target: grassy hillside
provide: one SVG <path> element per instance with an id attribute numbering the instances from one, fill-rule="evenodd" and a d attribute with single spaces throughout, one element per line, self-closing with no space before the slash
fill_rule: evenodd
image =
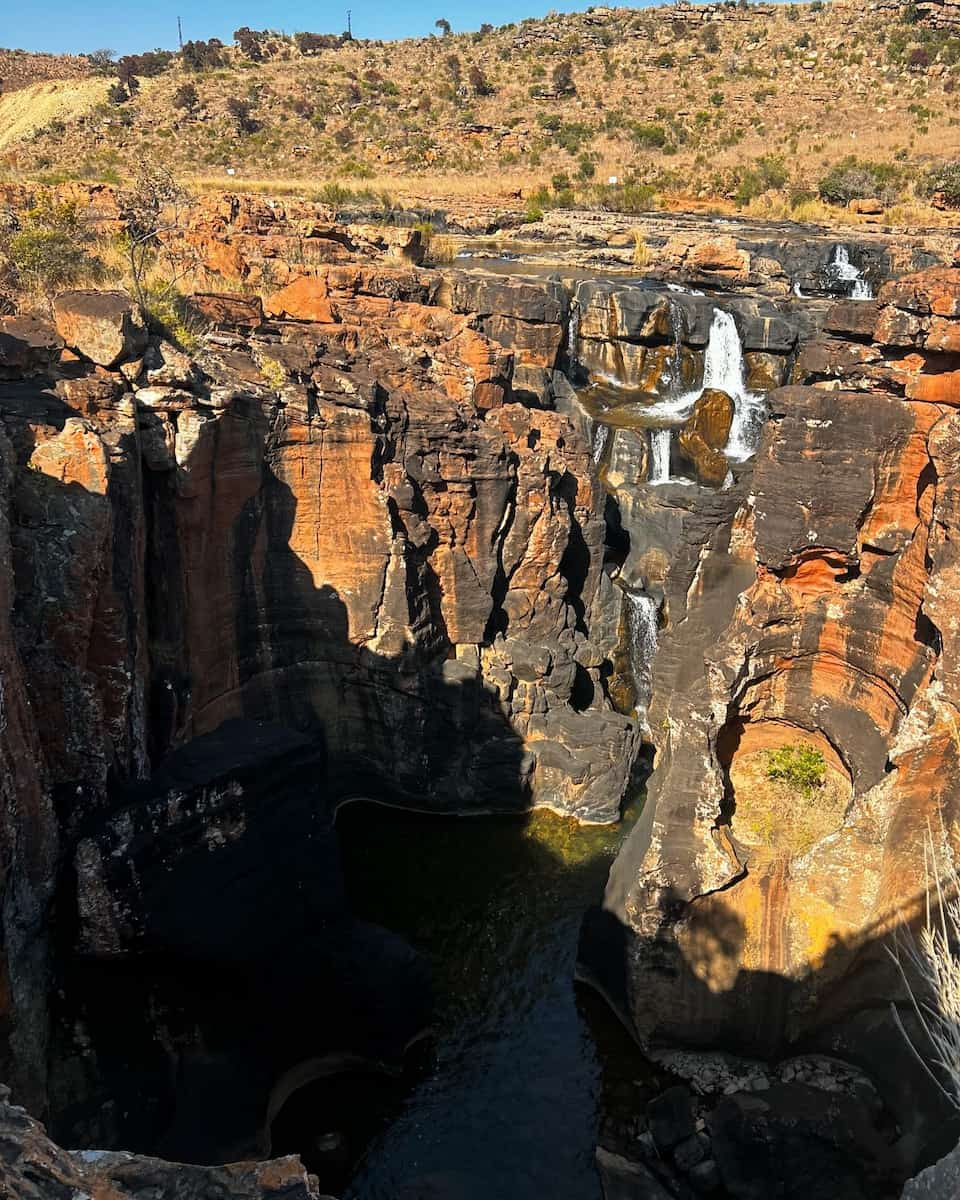
<path id="1" fill-rule="evenodd" d="M 742 206 L 795 209 L 813 196 L 830 168 L 851 155 L 874 166 L 851 166 L 835 199 L 881 192 L 886 205 L 913 200 L 932 165 L 960 157 L 960 131 L 955 88 L 960 78 L 960 38 L 919 25 L 914 9 L 816 2 L 803 5 L 598 9 L 472 33 L 386 43 L 353 42 L 303 55 L 294 39 L 272 36 L 221 51 L 222 65 L 191 71 L 179 59 L 120 103 L 106 99 L 111 79 L 96 80 L 101 96 L 66 82 L 0 98 L 0 166 L 7 177 L 117 179 L 145 160 L 169 165 L 179 176 L 250 185 L 258 180 L 330 180 L 445 196 L 476 190 L 479 175 L 489 193 L 544 190 L 531 206 L 580 200 L 646 207 L 651 190 L 688 200 L 724 197 Z M 49 88 L 63 93 L 64 104 L 55 107 Z M 609 176 L 619 177 L 612 197 L 606 185 Z M 24 115 L 35 101 L 36 120 Z"/>

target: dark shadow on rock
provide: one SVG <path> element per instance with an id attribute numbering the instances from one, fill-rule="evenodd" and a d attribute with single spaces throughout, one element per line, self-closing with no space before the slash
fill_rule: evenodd
<path id="1" fill-rule="evenodd" d="M 722 893 L 688 904 L 668 894 L 662 901 L 658 927 L 646 938 L 605 908 L 593 907 L 583 920 L 578 957 L 578 978 L 598 991 L 635 1037 L 638 1024 L 652 1032 L 643 1042 L 650 1051 L 730 1052 L 771 1066 L 801 1055 L 828 1055 L 861 1069 L 878 1089 L 874 1099 L 784 1083 L 756 1092 L 742 1092 L 721 1101 L 714 1110 L 710 1128 L 724 1186 L 736 1200 L 762 1200 L 771 1194 L 795 1200 L 894 1200 L 908 1175 L 943 1155 L 960 1137 L 960 1119 L 917 1061 L 890 1014 L 893 1001 L 911 1028 L 910 1003 L 888 951 L 894 945 L 887 933 L 868 934 L 854 951 L 837 938 L 818 963 L 798 979 L 742 966 L 745 931 L 741 916 L 724 903 Z M 917 1046 L 925 1045 L 918 1030 L 910 1028 Z M 904 912 L 917 912 L 917 903 L 906 903 Z"/>
<path id="2" fill-rule="evenodd" d="M 218 1163 L 268 1151 L 267 1110 L 298 1072 L 363 1077 L 371 1097 L 402 1069 L 406 1046 L 430 1023 L 431 987 L 426 964 L 405 939 L 354 915 L 345 888 L 333 818 L 344 798 L 363 796 L 440 811 L 526 808 L 528 764 L 522 746 L 474 671 L 448 658 L 444 648 L 423 656 L 378 654 L 350 640 L 347 607 L 333 586 L 318 584 L 291 547 L 297 499 L 270 467 L 269 426 L 258 401 L 236 400 L 232 411 L 205 425 L 193 454 L 200 462 L 218 437 L 247 435 L 259 462 L 255 491 L 239 508 L 226 536 L 232 547 L 227 611 L 211 605 L 211 620 L 232 620 L 231 640 L 236 647 L 235 688 L 209 732 L 190 737 L 197 723 L 188 639 L 187 555 L 176 473 L 143 467 L 150 658 L 147 730 L 153 768 L 151 780 L 131 785 L 117 763 L 105 807 L 77 803 L 63 812 L 66 841 L 55 923 L 58 970 L 50 1132 L 66 1145 L 120 1147 L 185 1161 Z M 59 427 L 74 411 L 32 385 L 36 420 Z"/>

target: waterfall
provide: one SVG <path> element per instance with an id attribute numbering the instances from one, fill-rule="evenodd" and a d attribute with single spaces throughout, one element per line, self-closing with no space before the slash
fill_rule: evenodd
<path id="1" fill-rule="evenodd" d="M 625 591 L 630 645 L 630 661 L 639 706 L 649 700 L 651 668 L 657 647 L 658 625 L 658 606 L 653 597 L 641 592 Z"/>
<path id="2" fill-rule="evenodd" d="M 574 299 L 570 306 L 568 325 L 567 351 L 568 365 L 568 372 L 572 373 L 576 366 L 577 362 L 579 339 L 580 313 L 579 305 Z"/>
<path id="3" fill-rule="evenodd" d="M 868 300 L 873 298 L 873 292 L 870 284 L 863 276 L 862 272 L 850 260 L 848 247 L 843 244 L 837 244 L 834 248 L 833 253 L 828 269 L 837 280 L 846 284 L 850 284 L 847 294 L 850 299 L 861 300 Z"/>
<path id="4" fill-rule="evenodd" d="M 673 395 L 649 407 L 646 412 L 651 419 L 666 418 L 673 422 L 686 420 L 691 414 L 698 399 L 707 388 L 722 390 L 734 401 L 734 417 L 725 453 L 732 461 L 743 461 L 751 456 L 756 450 L 766 410 L 762 395 L 748 391 L 745 384 L 745 368 L 741 341 L 733 315 L 715 307 L 704 358 L 704 371 L 701 387 L 690 392 Z M 657 471 L 658 455 L 662 464 L 668 447 L 656 444 L 657 439 L 651 435 L 651 463 L 650 482 L 665 482 L 668 476 L 660 477 Z M 669 434 L 669 430 L 657 430 L 656 434 Z"/>
<path id="5" fill-rule="evenodd" d="M 670 466 L 672 431 L 669 427 L 649 430 L 650 444 L 650 462 L 647 481 L 651 484 L 660 484 L 670 482 Z"/>
<path id="6" fill-rule="evenodd" d="M 666 379 L 668 397 L 675 397 L 681 394 L 683 366 L 683 338 L 686 331 L 686 320 L 684 310 L 678 302 L 668 296 L 668 307 L 671 319 L 671 326 L 674 338 L 674 347 L 673 354 L 669 360 L 669 373 Z"/>
<path id="7" fill-rule="evenodd" d="M 594 464 L 598 464 L 600 461 L 609 436 L 610 429 L 608 425 L 598 422 L 594 430 L 592 455 Z"/>

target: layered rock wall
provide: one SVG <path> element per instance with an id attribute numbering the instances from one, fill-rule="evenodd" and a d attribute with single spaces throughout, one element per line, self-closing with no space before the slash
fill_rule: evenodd
<path id="1" fill-rule="evenodd" d="M 170 753 L 238 718 L 293 730 L 321 748 L 324 810 L 352 796 L 373 796 L 436 811 L 520 810 L 542 804 L 589 821 L 615 820 L 637 748 L 637 722 L 615 711 L 605 684 L 619 635 L 619 605 L 603 574 L 604 502 L 583 437 L 565 416 L 530 405 L 549 402 L 567 300 L 554 290 L 352 264 L 298 275 L 264 305 L 246 305 L 248 332 L 215 331 L 192 357 L 146 335 L 122 295 L 75 293 L 57 298 L 55 330 L 25 318 L 5 318 L 0 341 L 0 481 L 0 615 L 6 950 L 14 1080 L 30 1074 L 31 1103 L 42 1109 L 49 909 L 59 877 L 58 951 L 93 958 L 184 951 L 161 880 L 209 854 L 214 879 L 235 833 L 258 829 L 271 796 L 248 786 L 153 800 L 130 788 L 151 776 Z M 529 391 L 513 390 L 516 359 L 528 373 Z"/>
<path id="2" fill-rule="evenodd" d="M 633 555 L 627 564 L 638 582 L 664 595 L 650 724 L 658 750 L 647 811 L 612 870 L 605 908 L 585 937 L 586 962 L 650 1046 L 701 1045 L 775 1059 L 802 1047 L 844 1056 L 872 1073 L 916 1152 L 938 1099 L 889 1016 L 890 998 L 907 1001 L 888 951 L 894 929 L 921 921 L 931 879 L 924 866 L 928 838 L 943 865 L 958 851 L 957 732 L 954 590 L 958 418 L 954 390 L 960 271 L 941 269 L 887 284 L 876 303 L 839 303 L 826 319 L 827 332 L 802 348 L 792 384 L 770 394 L 771 412 L 754 465 L 731 490 L 702 500 L 682 488 L 639 489 L 622 509 Z M 792 744 L 820 752 L 825 778 L 822 787 L 777 792 L 765 773 L 768 752 Z"/>

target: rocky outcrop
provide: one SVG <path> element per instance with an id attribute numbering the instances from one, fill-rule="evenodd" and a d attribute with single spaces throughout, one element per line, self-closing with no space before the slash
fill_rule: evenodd
<path id="1" fill-rule="evenodd" d="M 921 921 L 927 889 L 923 843 L 932 830 L 942 862 L 957 845 L 956 620 L 946 597 L 953 594 L 958 422 L 952 388 L 956 315 L 960 310 L 960 272 L 939 269 L 887 284 L 876 303 L 838 304 L 825 321 L 828 332 L 801 349 L 792 386 L 775 391 L 755 464 L 729 491 L 697 496 L 689 488 L 625 489 L 617 496 L 631 547 L 623 569 L 632 584 L 663 598 L 649 722 L 658 751 L 647 807 L 612 871 L 603 913 L 594 914 L 584 933 L 585 968 L 623 1010 L 647 1046 L 715 1046 L 776 1060 L 798 1046 L 837 1054 L 868 1069 L 901 1126 L 905 1166 L 947 1149 L 930 1133 L 944 1117 L 935 1094 L 888 1015 L 890 998 L 906 999 L 887 949 L 898 926 Z M 765 772 L 770 749 L 801 745 L 821 755 L 824 783 L 809 790 L 776 791 Z"/>
<path id="2" fill-rule="evenodd" d="M 307 1174 L 297 1158 L 278 1159 L 267 1162 L 240 1162 L 221 1167 L 193 1167 L 130 1154 L 91 1150 L 68 1152 L 53 1143 L 39 1123 L 5 1097 L 0 1103 L 0 1132 L 5 1150 L 0 1168 L 0 1185 L 7 1195 L 22 1200 L 49 1200 L 60 1196 L 85 1197 L 89 1200 L 135 1200 L 147 1194 L 159 1200 L 203 1200 L 214 1195 L 242 1200 L 322 1200 L 316 1180 Z"/>
<path id="3" fill-rule="evenodd" d="M 54 315 L 57 331 L 67 346 L 83 358 L 103 367 L 109 368 L 136 357 L 146 347 L 147 335 L 143 321 L 131 298 L 122 292 L 88 291 L 74 291 L 60 294 L 54 301 Z"/>
<path id="4" fill-rule="evenodd" d="M 579 315 L 576 361 L 593 377 L 613 381 L 622 389 L 639 391 L 648 396 L 667 395 L 694 385 L 703 378 L 703 356 L 718 306 L 734 315 L 749 369 L 764 368 L 774 387 L 786 382 L 798 338 L 809 333 L 815 319 L 798 313 L 786 305 L 743 297 L 724 299 L 722 306 L 713 298 L 694 292 L 677 292 L 653 286 L 590 280 L 577 285 L 573 296 Z"/>

